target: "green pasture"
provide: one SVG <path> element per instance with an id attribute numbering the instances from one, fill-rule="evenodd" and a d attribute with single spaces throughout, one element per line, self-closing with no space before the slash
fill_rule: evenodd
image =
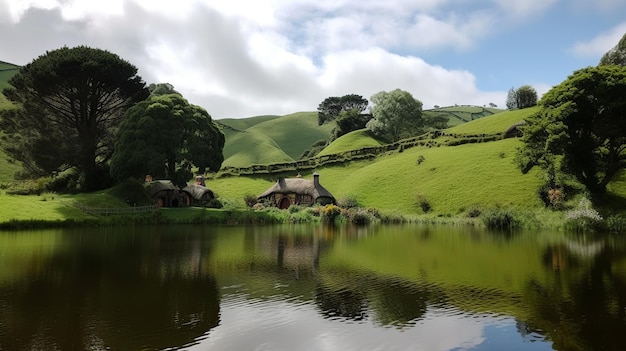
<path id="1" fill-rule="evenodd" d="M 224 130 L 226 141 L 223 151 L 224 159 L 222 167 L 243 167 L 255 164 L 263 164 L 285 162 L 293 161 L 293 158 L 286 154 L 280 146 L 272 139 L 256 131 L 235 131 L 226 129 Z"/>
<path id="2" fill-rule="evenodd" d="M 502 112 L 503 110 L 495 108 L 491 108 L 476 106 L 448 106 L 450 107 L 445 107 L 423 111 L 424 116 L 442 116 L 448 118 L 448 125 L 451 127 L 469 122 L 498 113 Z"/>
<path id="3" fill-rule="evenodd" d="M 242 118 L 238 119 L 234 118 L 227 118 L 223 119 L 215 120 L 216 122 L 224 125 L 236 130 L 241 131 L 246 130 L 258 124 L 273 120 L 282 117 L 277 115 L 264 115 L 260 116 L 256 116 L 247 118 Z"/>
<path id="4" fill-rule="evenodd" d="M 317 156 L 321 156 L 326 155 L 339 153 L 352 150 L 355 150 L 367 147 L 375 147 L 383 145 L 385 143 L 373 137 L 364 129 L 361 130 L 353 131 L 338 138 L 320 152 Z"/>
<path id="5" fill-rule="evenodd" d="M 530 108 L 506 111 L 475 120 L 470 123 L 463 124 L 452 127 L 447 130 L 452 133 L 467 134 L 486 134 L 503 133 L 512 125 L 524 121 L 525 118 L 539 111 L 539 107 L 535 106 Z"/>
<path id="6" fill-rule="evenodd" d="M 374 160 L 354 162 L 339 166 L 328 167 L 316 170 L 320 175 L 320 183 L 338 198 L 353 196 L 362 206 L 376 208 L 385 212 L 401 214 L 423 214 L 418 200 L 426 200 L 432 207 L 432 215 L 455 215 L 472 206 L 492 207 L 496 205 L 508 206 L 524 209 L 530 209 L 542 206 L 536 194 L 536 190 L 541 183 L 536 171 L 523 176 L 513 161 L 516 148 L 521 145 L 518 139 L 508 139 L 494 142 L 447 147 L 414 147 L 403 152 L 380 156 Z M 242 202 L 245 194 L 260 194 L 273 184 L 275 180 L 258 177 L 227 177 L 209 180 L 208 186 L 221 196 Z M 304 178 L 310 178 L 312 174 L 304 173 Z"/>
<path id="7" fill-rule="evenodd" d="M 301 112 L 278 117 L 274 116 L 262 116 L 238 122 L 237 120 L 218 120 L 234 129 L 224 128 L 226 139 L 224 150 L 224 161 L 223 166 L 240 167 L 245 167 L 255 164 L 262 164 L 288 162 L 296 160 L 304 151 L 317 141 L 328 139 L 335 124 L 328 123 L 321 126 L 317 126 L 317 112 Z M 255 118 L 261 118 L 255 122 Z"/>

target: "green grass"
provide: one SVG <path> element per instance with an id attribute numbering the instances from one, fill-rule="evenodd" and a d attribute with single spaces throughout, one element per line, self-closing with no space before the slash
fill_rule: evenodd
<path id="1" fill-rule="evenodd" d="M 218 120 L 234 129 L 225 128 L 226 143 L 224 149 L 225 160 L 222 166 L 245 167 L 254 164 L 263 164 L 285 162 L 296 160 L 307 148 L 320 139 L 328 139 L 334 124 L 330 123 L 317 126 L 317 112 L 300 112 L 283 116 L 261 116 L 241 121 L 235 120 Z"/>
<path id="2" fill-rule="evenodd" d="M 221 167 L 243 167 L 255 164 L 265 164 L 272 163 L 293 161 L 293 158 L 286 154 L 282 149 L 275 141 L 260 133 L 253 131 L 242 131 L 224 130 L 226 141 L 223 152 L 224 156 L 224 161 Z"/>
<path id="3" fill-rule="evenodd" d="M 429 148 L 419 147 L 408 149 L 403 152 L 382 156 L 370 161 L 353 162 L 346 165 L 323 168 L 317 170 L 320 174 L 320 182 L 337 198 L 353 195 L 362 206 L 376 208 L 386 212 L 404 214 L 421 214 L 422 210 L 417 203 L 418 195 L 429 202 L 432 208 L 432 215 L 456 215 L 464 209 L 474 205 L 489 207 L 499 204 L 524 209 L 532 209 L 542 205 L 535 194 L 540 182 L 536 172 L 523 175 L 513 162 L 516 147 L 520 146 L 520 141 L 516 139 L 506 139 L 501 141 L 478 144 L 467 144 L 462 146 Z M 244 177 L 230 177 L 211 180 L 207 185 L 222 196 L 243 202 L 243 196 L 248 193 L 259 195 L 273 184 L 273 180 L 260 178 Z M 422 156 L 424 161 L 419 164 L 417 160 Z M 307 178 L 311 178 L 311 174 L 302 174 Z"/>
<path id="4" fill-rule="evenodd" d="M 348 133 L 335 140 L 320 152 L 317 156 L 340 153 L 346 151 L 359 149 L 367 147 L 374 147 L 382 145 L 385 143 L 373 137 L 364 129 Z"/>
<path id="5" fill-rule="evenodd" d="M 501 109 L 476 106 L 452 106 L 448 107 L 445 107 L 423 111 L 425 116 L 443 116 L 448 118 L 448 126 L 454 126 L 459 125 L 501 112 Z"/>
<path id="6" fill-rule="evenodd" d="M 221 119 L 215 121 L 219 123 L 227 126 L 233 129 L 241 131 L 245 130 L 254 126 L 260 123 L 266 122 L 275 119 L 280 118 L 280 116 L 274 115 L 264 115 L 262 116 L 257 116 L 253 117 L 236 119 L 233 118 Z"/>
<path id="7" fill-rule="evenodd" d="M 462 124 L 448 129 L 448 131 L 452 133 L 469 134 L 489 134 L 505 132 L 510 126 L 516 123 L 521 122 L 527 117 L 535 113 L 540 109 L 536 106 L 534 107 L 517 110 L 505 111 L 473 121 L 470 123 Z"/>
<path id="8" fill-rule="evenodd" d="M 0 223 L 13 220 L 22 221 L 36 220 L 57 221 L 61 221 L 70 218 L 81 220 L 82 219 L 90 218 L 91 216 L 85 214 L 77 208 L 71 206 L 71 203 L 77 199 L 75 196 L 62 196 L 50 194 L 45 194 L 41 196 L 6 195 L 2 192 L 0 195 Z M 95 204 L 102 199 L 96 196 L 81 195 L 82 200 L 89 198 L 89 202 Z"/>

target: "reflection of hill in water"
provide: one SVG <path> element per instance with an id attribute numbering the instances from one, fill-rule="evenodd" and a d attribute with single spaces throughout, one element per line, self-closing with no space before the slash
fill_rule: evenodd
<path id="1" fill-rule="evenodd" d="M 616 347 L 626 341 L 626 325 L 624 315 L 626 311 L 626 272 L 613 272 L 610 265 L 625 255 L 624 245 L 606 245 L 601 241 L 591 242 L 569 238 L 538 245 L 536 237 L 530 240 L 515 235 L 508 237 L 493 237 L 480 234 L 456 238 L 428 231 L 409 235 L 409 243 L 404 236 L 397 244 L 389 242 L 392 233 L 381 235 L 372 232 L 355 234 L 325 232 L 303 237 L 277 233 L 247 239 L 248 250 L 254 253 L 254 279 L 263 276 L 265 281 L 278 279 L 281 283 L 280 294 L 290 301 L 314 302 L 323 318 L 358 322 L 369 320 L 381 325 L 407 329 L 424 318 L 430 310 L 454 314 L 460 311 L 499 316 L 514 316 L 517 321 L 517 330 L 523 338 L 538 340 L 544 335 L 565 351 L 572 345 L 583 345 L 581 349 L 593 349 L 601 329 L 608 333 L 602 343 Z M 258 280 L 251 286 L 242 287 L 250 300 L 272 295 L 272 289 L 258 287 L 264 283 Z M 593 325 L 598 334 L 589 335 L 579 327 L 581 315 L 587 318 L 585 324 Z M 457 280 L 459 266 L 469 273 L 468 267 L 485 269 L 482 275 L 477 271 Z M 223 272 L 218 274 L 218 280 L 227 281 L 232 278 Z M 391 249 L 398 253 L 399 261 L 388 253 Z M 494 284 L 494 278 L 503 279 L 503 284 Z M 587 306 L 595 306 L 595 314 Z M 432 262 L 430 267 L 421 262 Z M 589 293 L 580 294 L 581 288 Z"/>

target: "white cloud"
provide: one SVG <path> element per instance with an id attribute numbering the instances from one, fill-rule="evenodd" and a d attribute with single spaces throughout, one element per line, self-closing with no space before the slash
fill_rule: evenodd
<path id="1" fill-rule="evenodd" d="M 585 42 L 578 42 L 573 46 L 571 50 L 576 56 L 583 57 L 600 57 L 605 53 L 615 46 L 626 32 L 626 21 L 601 34 L 590 40 Z"/>
<path id="2" fill-rule="evenodd" d="M 169 82 L 193 103 L 203 106 L 216 118 L 288 113 L 314 109 L 327 96 L 356 93 L 368 98 L 378 91 L 399 88 L 410 92 L 428 108 L 434 105 L 505 103 L 506 92 L 478 90 L 474 74 L 466 70 L 447 68 L 429 63 L 418 57 L 421 53 L 447 49 L 455 51 L 472 48 L 510 17 L 540 13 L 555 1 L 511 1 L 497 0 L 479 5 L 464 0 L 402 0 L 393 2 L 334 0 L 269 0 L 264 2 L 237 0 L 216 2 L 196 0 L 166 1 L 118 0 L 95 2 L 89 0 L 25 1 L 0 0 L 0 9 L 9 9 L 13 20 L 9 22 L 0 16 L 0 31 L 13 35 L 0 37 L 0 48 L 8 48 L 0 59 L 23 65 L 39 55 L 62 46 L 86 45 L 112 51 L 138 67 L 139 73 L 148 83 Z"/>

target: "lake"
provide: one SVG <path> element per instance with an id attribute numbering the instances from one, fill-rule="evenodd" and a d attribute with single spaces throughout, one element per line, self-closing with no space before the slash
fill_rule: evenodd
<path id="1" fill-rule="evenodd" d="M 152 226 L 0 232 L 0 350 L 431 350 L 626 350 L 626 238 L 618 236 L 580 235 L 552 232 L 491 233 L 475 227 L 410 225 L 376 226 L 274 225 L 268 226 Z"/>

